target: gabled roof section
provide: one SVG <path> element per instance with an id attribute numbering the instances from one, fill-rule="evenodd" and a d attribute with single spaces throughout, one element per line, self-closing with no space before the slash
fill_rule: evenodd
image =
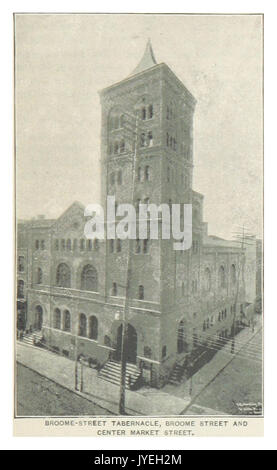
<path id="1" fill-rule="evenodd" d="M 149 39 L 146 45 L 145 51 L 143 56 L 141 60 L 137 66 L 134 70 L 131 75 L 134 75 L 142 72 L 158 64 L 155 58 L 150 39 Z"/>
<path id="2" fill-rule="evenodd" d="M 71 213 L 80 214 L 84 215 L 84 211 L 85 207 L 83 204 L 78 201 L 74 201 L 56 220 L 58 221 L 60 220 L 65 216 Z"/>
<path id="3" fill-rule="evenodd" d="M 53 229 L 55 234 L 63 235 L 64 238 L 66 238 L 66 234 L 71 237 L 73 234 L 78 238 L 84 234 L 84 228 L 86 221 L 84 214 L 85 206 L 79 202 L 75 201 L 57 218 L 54 225 L 53 224 Z"/>

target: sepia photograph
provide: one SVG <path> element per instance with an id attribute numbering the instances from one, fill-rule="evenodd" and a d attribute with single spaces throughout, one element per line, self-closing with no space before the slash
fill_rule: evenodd
<path id="1" fill-rule="evenodd" d="M 118 435 L 122 426 L 110 418 L 124 419 L 130 436 L 170 436 L 193 432 L 193 420 L 208 417 L 211 423 L 232 422 L 226 433 L 232 435 L 234 426 L 246 426 L 244 419 L 263 419 L 263 14 L 163 14 L 15 13 L 14 18 L 15 193 L 15 352 L 14 421 L 36 426 L 40 417 L 47 432 L 71 433 L 62 420 L 76 416 L 75 429 L 91 417 L 93 430 L 103 427 L 108 435 Z"/>

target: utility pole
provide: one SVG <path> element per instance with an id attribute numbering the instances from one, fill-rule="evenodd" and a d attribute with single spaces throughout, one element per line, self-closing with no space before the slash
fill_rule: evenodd
<path id="1" fill-rule="evenodd" d="M 129 309 L 129 305 L 130 289 L 132 272 L 131 261 L 131 255 L 132 245 L 131 240 L 132 239 L 128 238 L 127 257 L 126 280 L 126 289 L 123 313 L 122 325 L 121 348 L 120 394 L 119 403 L 119 413 L 122 415 L 126 414 L 125 407 L 126 383 L 126 367 L 127 363 L 126 359 L 126 355 L 128 332 L 128 320 L 127 318 Z M 138 115 L 134 116 L 127 113 L 124 114 L 130 119 L 131 128 L 124 126 L 127 131 L 131 133 L 135 137 L 134 154 L 132 161 L 132 180 L 131 203 L 134 204 L 134 194 L 136 171 L 136 164 L 138 133 Z M 134 129 L 132 129 L 132 120 L 134 123 Z"/>
<path id="2" fill-rule="evenodd" d="M 123 314 L 122 325 L 121 348 L 121 363 L 120 386 L 119 412 L 123 416 L 125 413 L 125 402 L 126 380 L 126 367 L 127 363 L 126 358 L 127 341 L 128 329 L 127 314 L 129 306 L 130 282 L 131 272 L 130 265 L 127 272 L 126 294 L 124 307 Z"/>
<path id="3" fill-rule="evenodd" d="M 75 390 L 78 391 L 78 356 L 77 339 L 77 334 L 76 332 L 75 339 Z"/>
<path id="4" fill-rule="evenodd" d="M 235 350 L 235 342 L 236 326 L 237 304 L 240 288 L 240 274 L 242 273 L 244 260 L 243 258 L 245 245 L 249 245 L 246 240 L 251 238 L 254 236 L 249 233 L 248 231 L 247 235 L 245 229 L 246 231 L 244 224 L 243 226 L 239 228 L 237 232 L 235 232 L 235 241 L 237 241 L 241 246 L 241 252 L 238 265 L 238 271 L 236 291 L 235 302 L 235 306 L 234 317 L 233 321 L 232 334 L 231 353 L 234 354 Z"/>

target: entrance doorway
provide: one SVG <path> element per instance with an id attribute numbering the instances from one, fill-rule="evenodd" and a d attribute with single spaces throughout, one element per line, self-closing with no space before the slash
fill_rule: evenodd
<path id="1" fill-rule="evenodd" d="M 35 311 L 35 329 L 40 331 L 42 329 L 43 321 L 43 311 L 41 306 L 39 305 L 37 305 Z"/>
<path id="2" fill-rule="evenodd" d="M 178 354 L 180 354 L 187 351 L 186 332 L 185 325 L 183 320 L 181 320 L 178 327 L 177 336 L 177 350 Z"/>
<path id="3" fill-rule="evenodd" d="M 126 360 L 127 362 L 136 364 L 137 356 L 137 334 L 135 328 L 130 324 L 127 325 L 126 342 Z M 123 326 L 122 324 L 118 327 L 117 332 L 117 341 L 116 348 L 115 359 L 119 361 L 121 360 L 122 337 L 122 332 Z"/>

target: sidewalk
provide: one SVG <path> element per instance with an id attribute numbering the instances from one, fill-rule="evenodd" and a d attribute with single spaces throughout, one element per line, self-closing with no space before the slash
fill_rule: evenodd
<path id="1" fill-rule="evenodd" d="M 119 393 L 119 387 L 98 377 L 96 370 L 84 366 L 84 389 L 83 393 L 75 391 L 75 365 L 74 361 L 42 349 L 17 342 L 16 353 L 17 361 L 27 367 L 94 403 L 110 411 L 115 414 L 118 414 Z M 143 389 L 140 391 L 134 391 L 126 390 L 126 410 L 128 414 L 133 415 L 156 416 L 175 415 L 179 415 L 183 409 L 187 406 L 188 400 L 178 397 L 170 395 L 166 392 L 154 389 Z"/>
<path id="2" fill-rule="evenodd" d="M 193 377 L 176 386 L 168 384 L 162 390 L 179 398 L 183 398 L 188 404 L 185 409 L 191 406 L 197 397 L 216 376 L 219 375 L 221 370 L 223 369 L 240 353 L 262 328 L 262 318 L 258 317 L 254 332 L 252 332 L 251 328 L 246 328 L 236 335 L 235 340 L 235 353 L 230 355 L 231 344 L 230 340 L 221 350 L 219 350 L 211 360 L 194 374 Z M 191 382 L 192 384 L 192 395 L 190 395 Z"/>
<path id="3" fill-rule="evenodd" d="M 245 328 L 236 337 L 236 343 L 235 354 L 230 355 L 230 342 L 217 352 L 210 362 L 203 366 L 192 378 L 192 393 L 190 397 L 190 389 L 191 383 L 190 379 L 176 386 L 168 384 L 161 390 L 150 388 L 143 388 L 137 391 L 126 390 L 126 412 L 130 415 L 157 416 L 179 415 L 192 405 L 198 395 L 220 372 L 258 332 L 261 328 L 262 323 L 261 318 L 253 333 L 250 328 Z M 42 349 L 24 344 L 17 341 L 16 356 L 18 362 L 79 395 L 113 413 L 118 415 L 119 387 L 98 377 L 96 370 L 84 366 L 84 392 L 75 391 L 75 362 L 64 357 Z M 196 413 L 199 407 L 199 414 L 226 414 L 216 410 L 209 410 L 205 412 L 197 405 L 193 405 Z"/>

